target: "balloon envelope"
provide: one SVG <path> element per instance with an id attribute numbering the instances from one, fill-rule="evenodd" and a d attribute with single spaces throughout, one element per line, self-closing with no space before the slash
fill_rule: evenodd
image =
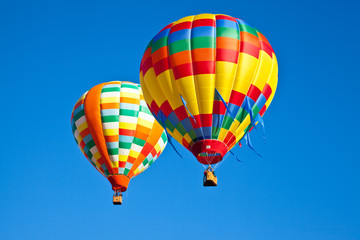
<path id="1" fill-rule="evenodd" d="M 169 134 L 193 154 L 202 164 L 213 164 L 221 161 L 225 154 L 253 127 L 269 106 L 272 100 L 276 89 L 278 76 L 278 69 L 276 57 L 272 48 L 264 35 L 241 19 L 219 14 L 202 14 L 183 18 L 164 27 L 149 43 L 142 58 L 140 69 L 140 80 L 146 102 L 156 119 L 166 127 Z"/>
<path id="2" fill-rule="evenodd" d="M 92 165 L 103 175 L 109 180 L 112 185 L 114 190 L 126 191 L 129 182 L 131 178 L 138 175 L 150 166 L 160 155 L 167 143 L 166 133 L 162 127 L 154 118 L 150 112 L 144 100 L 142 91 L 139 84 L 128 82 L 115 81 L 97 85 L 81 96 L 75 105 L 72 113 L 71 120 L 72 130 L 76 141 L 80 149 Z"/>

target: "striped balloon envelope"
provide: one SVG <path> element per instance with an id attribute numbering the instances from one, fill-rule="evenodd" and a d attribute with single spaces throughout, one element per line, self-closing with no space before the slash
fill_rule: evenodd
<path id="1" fill-rule="evenodd" d="M 273 99 L 277 85 L 278 75 L 278 67 L 275 54 L 267 39 L 257 29 L 240 19 L 221 14 L 202 14 L 183 18 L 164 27 L 149 43 L 142 58 L 140 69 L 140 81 L 144 94 L 145 99 L 156 119 L 166 127 L 169 134 L 187 149 L 192 152 L 199 162 L 210 165 L 221 161 L 226 153 L 245 136 L 255 124 L 262 121 L 262 117 Z"/>
<path id="2" fill-rule="evenodd" d="M 144 100 L 142 91 L 139 84 L 128 82 L 113 81 L 97 85 L 82 95 L 75 105 L 72 113 L 71 120 L 72 129 L 75 140 L 83 154 L 96 169 L 109 180 L 114 191 L 126 191 L 131 178 L 138 175 L 150 166 L 160 155 L 167 143 L 167 137 L 163 128 L 154 118 L 150 112 Z"/>

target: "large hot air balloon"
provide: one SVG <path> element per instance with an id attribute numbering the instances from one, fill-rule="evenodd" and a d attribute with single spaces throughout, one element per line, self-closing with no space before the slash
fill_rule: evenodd
<path id="1" fill-rule="evenodd" d="M 248 131 L 259 122 L 263 124 L 262 117 L 273 99 L 277 84 L 278 74 L 278 67 L 276 57 L 272 48 L 264 35 L 241 19 L 219 14 L 201 14 L 183 18 L 164 27 L 149 43 L 142 58 L 140 69 L 140 81 L 146 102 L 155 117 L 167 130 L 169 134 L 193 154 L 199 162 L 210 166 L 207 176 L 211 173 L 211 165 L 220 162 L 231 148 L 243 138 L 248 139 Z"/>
<path id="2" fill-rule="evenodd" d="M 107 178 L 112 185 L 114 191 L 113 204 L 122 204 L 121 193 L 126 191 L 131 178 L 138 175 L 150 166 L 160 155 L 167 143 L 167 137 L 163 128 L 154 118 L 150 112 L 144 100 L 142 91 L 139 84 L 128 82 L 113 81 L 97 85 L 81 96 L 75 105 L 72 113 L 71 120 L 72 130 L 76 141 L 80 149 L 92 165 L 103 175 Z"/>

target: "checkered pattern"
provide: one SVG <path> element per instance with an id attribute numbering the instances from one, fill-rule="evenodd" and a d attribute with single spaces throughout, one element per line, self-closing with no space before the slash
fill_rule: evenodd
<path id="1" fill-rule="evenodd" d="M 163 122 L 170 135 L 189 150 L 198 141 L 205 139 L 214 139 L 224 142 L 230 150 L 251 128 L 250 108 L 254 119 L 259 113 L 262 117 L 272 100 L 276 89 L 278 77 L 278 68 L 275 54 L 266 38 L 257 30 L 242 20 L 225 15 L 217 14 L 202 14 L 183 18 L 163 28 L 149 43 L 141 61 L 140 72 L 140 81 L 146 101 L 152 113 L 159 122 Z M 228 106 L 228 110 L 221 100 L 221 96 Z M 181 101 L 182 96 L 185 101 Z"/>
<path id="2" fill-rule="evenodd" d="M 80 149 L 91 163 L 105 176 L 121 174 L 130 178 L 139 174 L 149 167 L 159 156 L 165 147 L 167 143 L 166 133 L 152 115 L 149 110 L 144 100 L 142 91 L 140 85 L 129 82 L 111 82 L 103 84 L 98 101 L 100 105 L 100 111 L 97 116 L 101 119 L 100 124 L 101 134 L 93 135 L 89 131 L 87 119 L 88 115 L 84 110 L 85 101 L 88 91 L 79 99 L 74 108 L 71 119 L 72 130 L 76 141 Z M 104 148 L 104 157 L 98 149 Z M 106 143 L 101 147 L 101 142 Z"/>

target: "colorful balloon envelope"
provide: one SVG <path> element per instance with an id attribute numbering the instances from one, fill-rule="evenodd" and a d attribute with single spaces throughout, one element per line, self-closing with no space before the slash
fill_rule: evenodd
<path id="1" fill-rule="evenodd" d="M 160 155 L 167 143 L 167 139 L 166 134 L 163 128 L 154 118 L 148 108 L 144 100 L 142 91 L 139 84 L 128 82 L 113 81 L 97 85 L 82 95 L 75 105 L 71 117 L 71 122 L 73 134 L 80 149 L 92 165 L 103 175 L 108 179 L 111 184 L 116 196 L 127 190 L 130 179 L 138 175 L 149 167 Z"/>
<path id="2" fill-rule="evenodd" d="M 183 18 L 164 27 L 149 43 L 142 58 L 140 69 L 140 81 L 146 102 L 156 119 L 165 126 L 170 135 L 192 153 L 200 163 L 209 165 L 218 163 L 231 148 L 243 138 L 256 123 L 262 121 L 262 117 L 272 101 L 277 86 L 278 74 L 278 67 L 276 57 L 272 48 L 264 35 L 241 19 L 219 14 L 202 14 Z"/>

